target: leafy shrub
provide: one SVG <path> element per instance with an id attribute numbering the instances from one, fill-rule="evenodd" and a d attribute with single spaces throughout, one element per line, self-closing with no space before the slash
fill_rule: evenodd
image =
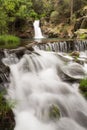
<path id="1" fill-rule="evenodd" d="M 57 23 L 59 19 L 58 15 L 59 17 L 59 13 L 57 11 L 53 11 L 51 14 L 50 19 L 52 23 Z"/>
<path id="2" fill-rule="evenodd" d="M 17 37 L 12 35 L 1 35 L 0 38 L 0 47 L 3 48 L 14 48 L 20 45 L 20 38 Z"/>
<path id="3" fill-rule="evenodd" d="M 35 19 L 38 19 L 38 14 L 33 10 L 30 11 L 30 16 Z"/>
<path id="4" fill-rule="evenodd" d="M 86 99 L 87 99 L 87 77 L 86 79 L 82 79 L 80 82 L 80 84 L 79 88 Z"/>

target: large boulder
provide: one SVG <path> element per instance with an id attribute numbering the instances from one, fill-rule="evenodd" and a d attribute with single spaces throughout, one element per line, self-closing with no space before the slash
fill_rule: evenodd
<path id="1" fill-rule="evenodd" d="M 61 69 L 63 73 L 64 73 L 66 77 L 64 77 L 64 80 L 72 80 L 70 81 L 76 80 L 80 80 L 84 78 L 85 76 L 85 72 L 83 68 L 80 64 L 76 63 L 69 63 L 66 67 L 66 65 L 61 68 L 63 69 Z"/>

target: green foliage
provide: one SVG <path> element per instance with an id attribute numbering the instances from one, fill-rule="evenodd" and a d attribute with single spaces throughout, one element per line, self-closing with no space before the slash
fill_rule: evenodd
<path id="1" fill-rule="evenodd" d="M 1 35 L 0 38 L 0 47 L 3 48 L 14 48 L 18 46 L 19 44 L 20 46 L 20 39 L 18 37 L 11 35 Z"/>
<path id="2" fill-rule="evenodd" d="M 74 33 L 76 34 L 78 38 L 83 39 L 87 39 L 87 29 L 79 29 Z"/>
<path id="3" fill-rule="evenodd" d="M 59 1 L 56 5 L 56 9 L 59 13 L 61 15 L 64 17 L 65 15 L 65 17 L 70 16 L 70 0 L 61 0 L 63 1 L 60 0 Z"/>
<path id="4" fill-rule="evenodd" d="M 4 92 L 0 92 L 0 113 L 6 114 L 4 113 L 10 110 L 9 109 L 13 108 L 14 107 L 14 103 L 12 102 L 6 103 L 5 99 L 4 98 L 4 94 L 5 96 Z"/>
<path id="5" fill-rule="evenodd" d="M 14 31 L 15 33 L 15 27 L 17 26 L 16 23 L 17 20 L 20 19 L 20 21 L 25 20 L 25 21 L 30 18 L 35 17 L 36 17 L 36 15 L 33 8 L 32 0 L 0 0 L 0 34 L 4 34 L 8 32 L 8 27 L 10 31 L 11 29 L 13 34 Z"/>
<path id="6" fill-rule="evenodd" d="M 21 29 L 27 21 L 31 20 L 32 22 L 35 19 L 39 19 L 43 17 L 45 17 L 48 21 L 51 20 L 52 20 L 53 23 L 57 23 L 65 22 L 69 23 L 70 21 L 71 4 L 71 0 L 0 0 L 0 34 L 5 34 L 11 32 L 9 33 L 15 34 L 15 31 L 19 30 L 17 29 Z M 85 10 L 85 16 L 87 12 L 86 6 L 85 9 L 84 7 L 86 4 L 87 6 L 87 0 L 74 0 L 73 3 L 73 24 L 76 20 L 77 16 L 77 14 L 79 14 L 82 16 L 84 13 Z M 22 24 L 24 20 L 25 22 L 24 24 L 23 24 Z M 81 12 L 83 13 L 81 14 L 80 12 Z M 87 22 L 87 21 L 85 22 L 86 24 Z M 22 27 L 20 28 L 20 25 Z M 79 13 L 77 13 L 78 11 Z"/>
<path id="7" fill-rule="evenodd" d="M 40 14 L 44 13 L 44 8 L 43 1 L 41 0 L 32 0 L 33 4 L 34 11 L 39 15 L 42 15 Z"/>
<path id="8" fill-rule="evenodd" d="M 74 17 L 72 19 L 74 18 L 74 22 L 76 18 L 76 15 L 77 11 L 82 10 L 82 9 L 85 5 L 86 3 L 87 5 L 87 1 L 85 0 L 57 0 L 59 1 L 56 0 L 55 5 L 55 6 L 54 10 L 58 11 L 59 15 L 59 17 L 61 20 L 60 19 L 61 23 L 63 19 L 63 21 L 67 22 L 67 18 L 70 18 L 71 16 L 71 11 L 72 13 L 73 15 L 74 13 Z M 73 1 L 73 5 L 72 3 Z"/>
<path id="9" fill-rule="evenodd" d="M 33 19 L 38 19 L 38 14 L 33 10 L 31 10 L 30 13 L 30 17 L 35 18 Z"/>
<path id="10" fill-rule="evenodd" d="M 0 34 L 3 34 L 9 31 L 8 30 L 7 24 L 8 20 L 6 12 L 4 11 L 0 8 Z"/>
<path id="11" fill-rule="evenodd" d="M 43 2 L 44 9 L 44 13 L 46 17 L 50 17 L 50 14 L 55 10 L 54 7 L 54 6 L 56 2 L 55 0 L 42 0 Z"/>
<path id="12" fill-rule="evenodd" d="M 80 82 L 80 84 L 79 88 L 86 99 L 87 99 L 87 78 L 84 79 L 83 78 Z"/>

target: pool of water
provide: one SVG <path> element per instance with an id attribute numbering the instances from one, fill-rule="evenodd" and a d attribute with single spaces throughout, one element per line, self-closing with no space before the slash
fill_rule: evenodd
<path id="1" fill-rule="evenodd" d="M 26 38 L 28 39 L 21 39 L 21 44 L 24 45 L 34 42 L 43 43 L 53 42 L 60 41 L 65 41 L 74 40 L 72 39 L 66 39 L 54 38 L 48 38 L 36 39 L 32 38 L 34 39 L 30 39 Z"/>

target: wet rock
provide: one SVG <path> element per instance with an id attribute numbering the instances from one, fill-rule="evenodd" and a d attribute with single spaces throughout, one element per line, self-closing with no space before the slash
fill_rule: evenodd
<path id="1" fill-rule="evenodd" d="M 80 80 L 84 78 L 85 76 L 85 72 L 83 68 L 80 64 L 76 63 L 71 63 L 69 64 L 64 66 L 61 71 L 63 72 L 66 77 L 64 77 L 65 79 L 63 80 Z"/>
<path id="2" fill-rule="evenodd" d="M 1 58 L 0 63 L 0 84 L 7 82 L 8 82 L 9 75 L 10 71 L 9 67 L 5 66 L 2 61 L 2 58 L 6 57 L 5 56 L 4 50 L 0 50 L 0 60 Z"/>
<path id="3" fill-rule="evenodd" d="M 79 111 L 77 111 L 78 115 L 79 115 L 79 119 L 77 120 L 79 124 L 86 128 L 87 128 L 87 117 L 86 113 Z"/>
<path id="4" fill-rule="evenodd" d="M 4 93 L 1 93 L 0 91 L 0 130 L 13 130 L 15 124 L 13 112 L 12 112 L 11 108 L 6 101 L 4 97 Z"/>
<path id="5" fill-rule="evenodd" d="M 4 94 L 6 94 L 6 87 L 8 86 L 5 86 L 5 82 L 7 84 L 9 81 L 9 77 L 10 71 L 9 67 L 4 64 L 3 65 L 2 58 L 6 57 L 5 56 L 4 50 L 1 49 L 0 52 L 0 130 L 9 130 L 7 129 L 12 130 L 13 130 L 15 124 L 13 112 L 12 112 L 11 108 L 6 101 L 5 97 L 4 99 Z"/>

